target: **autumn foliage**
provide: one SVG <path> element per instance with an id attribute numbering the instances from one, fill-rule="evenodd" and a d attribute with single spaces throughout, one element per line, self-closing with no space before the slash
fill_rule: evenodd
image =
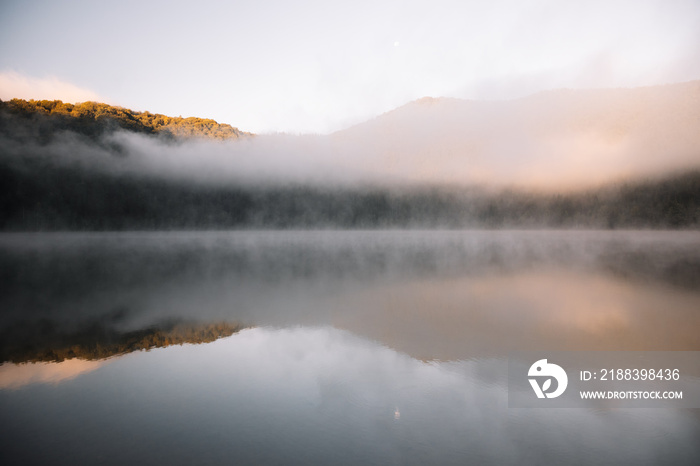
<path id="1" fill-rule="evenodd" d="M 222 140 L 235 139 L 253 135 L 226 124 L 221 124 L 212 119 L 172 117 L 148 112 L 139 112 L 98 102 L 86 102 L 75 104 L 65 103 L 60 100 L 33 100 L 13 99 L 6 102 L 0 101 L 0 111 L 11 115 L 29 120 L 34 124 L 45 127 L 49 130 L 68 130 L 87 135 L 98 135 L 110 130 L 121 129 L 146 134 L 162 135 L 166 137 L 183 138 L 202 137 Z"/>

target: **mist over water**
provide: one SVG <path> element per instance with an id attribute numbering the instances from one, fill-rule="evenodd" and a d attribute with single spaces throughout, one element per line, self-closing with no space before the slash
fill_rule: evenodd
<path id="1" fill-rule="evenodd" d="M 194 461 L 383 463 L 460 463 L 477 460 L 485 464 L 569 462 L 583 447 L 598 464 L 656 464 L 661 454 L 676 464 L 693 464 L 700 454 L 693 439 L 700 431 L 699 418 L 684 410 L 512 410 L 507 408 L 506 357 L 513 350 L 700 350 L 697 332 L 700 303 L 700 237 L 694 232 L 418 231 L 276 231 L 220 232 L 45 233 L 1 235 L 0 244 L 3 363 L 0 367 L 0 406 L 12 430 L 3 427 L 2 448 L 12 456 L 36 461 L 88 462 L 109 453 L 108 464 L 158 456 L 178 464 Z M 219 322 L 239 323 L 244 329 L 212 343 L 184 344 L 93 359 L 90 350 L 139 332 L 149 336 L 175 322 L 200 327 Z M 72 347 L 81 358 L 58 361 L 50 357 Z M 27 449 L 36 436 L 57 440 Z M 132 448 L 115 450 L 114 444 L 128 443 Z"/>
<path id="2" fill-rule="evenodd" d="M 251 326 L 270 325 L 329 325 L 341 320 L 356 326 L 366 319 L 363 332 L 378 330 L 379 319 L 392 307 L 403 315 L 430 319 L 444 309 L 448 320 L 502 312 L 527 312 L 528 307 L 548 320 L 565 312 L 597 314 L 599 305 L 578 292 L 591 287 L 602 296 L 619 293 L 633 312 L 636 286 L 643 297 L 648 286 L 682 309 L 692 308 L 692 299 L 685 304 L 681 296 L 693 297 L 700 279 L 700 257 L 697 232 L 404 231 L 335 231 L 295 232 L 241 232 L 45 233 L 3 235 L 1 239 L 3 326 L 6 344 L 14 339 L 25 344 L 30 337 L 18 331 L 26 324 L 30 333 L 37 322 L 54 325 L 57 332 L 73 332 L 95 323 L 129 331 L 175 320 L 208 322 L 229 321 Z M 677 338 L 692 326 L 681 325 L 673 335 L 653 337 L 660 349 L 688 349 L 694 338 Z M 622 350 L 626 343 L 617 337 L 587 345 L 583 335 L 578 344 L 591 348 L 606 344 Z M 459 334 L 480 336 L 468 319 Z M 505 352 L 501 339 L 480 350 Z M 414 339 L 429 345 L 439 334 Z M 420 357 L 448 359 L 460 356 L 425 354 Z M 655 308 L 647 302 L 634 312 Z M 512 297 L 498 304 L 497 295 Z M 653 320 L 641 319 L 654 330 Z M 537 342 L 534 331 L 524 333 Z M 565 345 L 577 345 L 575 337 Z"/>

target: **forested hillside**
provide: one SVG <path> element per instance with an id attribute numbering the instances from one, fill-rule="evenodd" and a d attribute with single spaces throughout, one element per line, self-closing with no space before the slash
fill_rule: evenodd
<path id="1" fill-rule="evenodd" d="M 110 327 L 96 323 L 69 333 L 60 331 L 47 323 L 40 338 L 29 338 L 20 330 L 11 328 L 4 332 L 0 349 L 0 362 L 24 363 L 29 362 L 58 362 L 68 359 L 99 360 L 136 351 L 147 350 L 175 345 L 208 343 L 233 334 L 241 330 L 240 325 L 223 322 L 210 324 L 184 323 L 166 323 L 160 326 L 127 332 L 119 332 Z"/>
<path id="2" fill-rule="evenodd" d="M 65 103 L 59 100 L 33 100 L 14 99 L 4 102 L 0 100 L 0 132 L 13 138 L 27 138 L 31 137 L 47 143 L 58 131 L 71 131 L 87 136 L 96 137 L 110 130 L 121 129 L 138 133 L 158 135 L 166 137 L 185 138 L 200 137 L 224 140 L 244 137 L 252 135 L 227 124 L 221 124 L 211 119 L 174 117 L 147 112 L 140 112 L 96 102 L 86 102 L 75 104 Z"/>

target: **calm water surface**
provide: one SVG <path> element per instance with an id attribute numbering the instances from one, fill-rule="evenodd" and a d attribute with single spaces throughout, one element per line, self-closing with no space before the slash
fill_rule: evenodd
<path id="1" fill-rule="evenodd" d="M 700 350 L 700 234 L 693 232 L 528 232 L 315 231 L 311 232 L 178 232 L 10 234 L 0 235 L 0 452 L 3 464 L 114 464 L 137 463 L 206 464 L 359 464 L 699 464 L 700 417 L 697 410 L 649 409 L 508 409 L 507 355 L 516 350 Z"/>

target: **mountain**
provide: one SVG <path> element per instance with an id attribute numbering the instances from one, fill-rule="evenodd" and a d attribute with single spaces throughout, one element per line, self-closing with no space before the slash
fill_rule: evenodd
<path id="1" fill-rule="evenodd" d="M 515 185 L 523 187 L 550 188 L 590 187 L 607 182 L 640 177 L 651 177 L 700 167 L 700 80 L 677 84 L 627 89 L 573 90 L 553 90 L 510 101 L 475 101 L 446 98 L 423 98 L 331 136 L 338 150 L 351 154 L 364 154 L 358 164 L 372 165 L 373 170 L 395 178 L 442 183 Z"/>
<path id="2" fill-rule="evenodd" d="M 0 101 L 0 134 L 17 139 L 37 140 L 47 142 L 59 133 L 69 131 L 91 137 L 98 137 L 108 132 L 119 129 L 142 134 L 157 135 L 168 138 L 182 139 L 191 138 L 236 139 L 253 135 L 226 124 L 221 124 L 211 119 L 173 117 L 147 112 L 139 112 L 98 102 L 86 102 L 75 104 L 65 103 L 59 100 L 33 100 L 13 99 L 6 102 Z"/>

